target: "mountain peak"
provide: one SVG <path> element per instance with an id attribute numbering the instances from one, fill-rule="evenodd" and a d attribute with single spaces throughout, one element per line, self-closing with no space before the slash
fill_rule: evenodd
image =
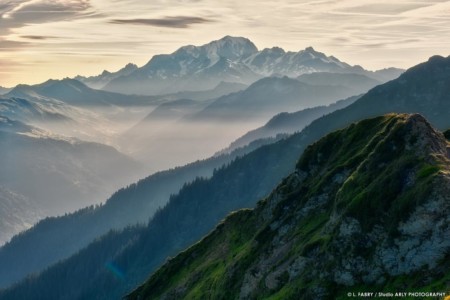
<path id="1" fill-rule="evenodd" d="M 242 37 L 233 37 L 228 35 L 218 40 L 213 41 L 201 47 L 207 48 L 208 52 L 212 51 L 216 53 L 220 57 L 224 57 L 229 59 L 233 59 L 244 58 L 249 56 L 259 51 L 257 48 L 249 39 Z"/>
<path id="2" fill-rule="evenodd" d="M 428 62 L 441 62 L 445 61 L 446 58 L 442 56 L 438 55 L 433 55 L 435 56 L 431 56 L 428 60 Z"/>
<path id="3" fill-rule="evenodd" d="M 253 46 L 256 48 L 256 45 L 255 47 L 252 41 L 247 38 L 243 37 L 238 37 L 227 35 L 222 38 L 218 40 L 210 42 L 213 43 L 217 42 L 220 43 L 227 43 L 241 44 L 245 44 Z"/>
<path id="4" fill-rule="evenodd" d="M 436 55 L 429 58 L 428 61 L 417 65 L 405 71 L 401 76 L 402 77 L 421 76 L 423 80 L 427 80 L 432 77 L 437 78 L 435 77 L 444 78 L 448 81 L 450 78 L 449 74 L 450 64 L 450 57 L 445 57 Z"/>
<path id="5" fill-rule="evenodd" d="M 132 63 L 128 63 L 125 67 L 119 70 L 118 72 L 129 71 L 135 70 L 139 68 L 138 67 L 137 65 Z"/>
<path id="6" fill-rule="evenodd" d="M 188 45 L 180 48 L 172 54 L 181 59 L 191 58 L 198 59 L 208 58 L 213 61 L 217 61 L 221 58 L 229 59 L 235 61 L 250 56 L 250 55 L 258 52 L 258 50 L 254 44 L 247 38 L 239 37 L 226 36 L 220 39 L 210 42 L 201 46 Z M 155 56 L 152 60 L 166 59 L 166 55 L 161 55 L 159 56 Z"/>
<path id="7" fill-rule="evenodd" d="M 331 162 L 339 157 L 339 153 L 335 152 L 328 152 L 330 156 L 325 155 L 323 150 L 328 147 L 331 149 L 337 149 L 338 144 L 347 145 L 346 147 L 350 147 L 354 142 L 344 141 L 347 137 L 351 137 L 357 130 L 361 130 L 366 136 L 371 136 L 374 131 L 380 132 L 386 130 L 390 134 L 384 133 L 385 137 L 384 144 L 398 149 L 403 148 L 408 151 L 414 152 L 414 155 L 424 157 L 432 153 L 438 153 L 443 155 L 447 155 L 446 145 L 443 138 L 421 114 L 396 114 L 392 113 L 379 117 L 358 122 L 353 124 L 344 130 L 338 131 L 340 136 L 340 142 L 336 145 L 336 133 L 329 134 L 318 142 L 309 146 L 302 157 L 297 164 L 297 168 L 304 171 L 316 169 L 318 165 L 323 166 Z M 321 153 L 314 159 L 310 154 L 312 153 Z M 385 153 L 393 150 L 384 149 Z M 350 152 L 350 149 L 345 150 Z"/>

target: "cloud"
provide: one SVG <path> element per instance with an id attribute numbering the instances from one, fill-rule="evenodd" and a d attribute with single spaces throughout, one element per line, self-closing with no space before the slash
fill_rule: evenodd
<path id="1" fill-rule="evenodd" d="M 10 1 L 0 7 L 0 11 L 2 19 L 9 19 L 18 17 L 22 15 L 26 15 L 26 18 L 34 17 L 41 15 L 50 16 L 54 14 L 76 14 L 85 11 L 91 7 L 89 0 L 17 0 L 13 1 Z"/>
<path id="2" fill-rule="evenodd" d="M 179 16 L 169 17 L 154 19 L 116 19 L 109 22 L 115 24 L 124 24 L 143 25 L 154 26 L 158 27 L 179 28 L 187 28 L 194 24 L 198 24 L 212 22 L 212 20 L 199 17 Z"/>
<path id="3" fill-rule="evenodd" d="M 42 40 L 55 39 L 59 37 L 50 36 L 34 35 L 24 35 L 20 36 L 21 38 L 33 40 Z"/>
<path id="4" fill-rule="evenodd" d="M 20 49 L 24 47 L 27 43 L 23 42 L 14 41 L 2 40 L 0 38 L 0 52 L 5 51 L 15 51 Z"/>
<path id="5" fill-rule="evenodd" d="M 75 19 L 84 16 L 89 15 L 93 13 L 90 0 L 8 0 L 0 6 L 0 36 L 5 36 L 10 33 L 13 28 L 20 28 L 29 24 L 41 24 L 53 22 L 61 20 L 66 20 Z"/>

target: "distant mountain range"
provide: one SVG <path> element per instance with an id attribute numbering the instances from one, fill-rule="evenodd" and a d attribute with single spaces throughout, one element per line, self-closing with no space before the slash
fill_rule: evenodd
<path id="1" fill-rule="evenodd" d="M 261 147 L 215 171 L 211 179 L 200 178 L 184 186 L 179 193 L 171 198 L 168 204 L 153 217 L 148 226 L 131 228 L 104 236 L 70 258 L 46 270 L 36 277 L 29 278 L 18 285 L 0 293 L 0 299 L 57 299 L 65 296 L 70 299 L 104 299 L 119 298 L 132 289 L 167 259 L 193 243 L 209 232 L 218 222 L 235 209 L 252 206 L 274 188 L 283 177 L 293 172 L 300 156 L 306 147 L 331 132 L 345 127 L 356 121 L 372 116 L 394 111 L 418 112 L 427 116 L 432 124 L 440 128 L 450 128 L 449 110 L 450 58 L 434 57 L 427 62 L 410 69 L 397 79 L 374 88 L 351 105 L 315 120 L 301 132 L 273 144 Z M 393 122 L 366 121 L 362 127 L 353 125 L 347 130 L 348 136 L 338 133 L 332 134 L 327 143 L 320 143 L 306 152 L 298 168 L 318 175 L 309 177 L 311 184 L 303 185 L 311 191 L 310 196 L 320 202 L 321 187 L 330 180 L 342 185 L 341 177 L 334 177 L 334 171 L 356 170 L 361 173 L 378 166 L 355 168 L 368 157 L 367 163 L 384 161 L 386 175 L 385 179 L 377 172 L 369 176 L 359 173 L 354 185 L 349 181 L 349 196 L 360 187 L 374 187 L 371 191 L 377 193 L 376 199 L 386 201 L 406 190 L 398 189 L 397 171 L 403 174 L 415 165 L 409 162 L 418 162 L 420 176 L 415 177 L 423 183 L 431 175 L 436 174 L 436 168 L 423 165 L 424 156 L 395 156 L 413 148 L 424 155 L 440 153 L 447 156 L 447 151 L 441 151 L 442 138 L 435 139 L 433 129 L 421 129 L 426 122 L 421 120 L 412 122 L 408 117 L 403 119 L 395 117 Z M 333 207 L 346 214 L 363 205 L 364 218 L 356 219 L 364 226 L 380 219 L 372 217 L 373 209 L 395 213 L 404 205 L 418 203 L 398 201 L 392 211 L 386 206 L 370 202 L 366 207 L 361 196 L 353 207 L 349 201 Z M 272 219 L 270 212 L 280 200 L 288 204 L 290 200 L 282 197 L 291 195 L 299 185 L 287 180 L 282 182 L 283 196 L 274 198 L 274 206 L 268 205 L 268 220 Z M 11 245 L 0 249 L 0 266 L 15 265 L 14 260 L 24 259 L 10 254 L 16 252 Z M 298 249 L 308 249 L 304 254 L 317 253 L 316 248 L 326 244 L 326 236 L 318 235 L 318 240 L 304 239 L 315 243 Z M 292 206 L 285 210 L 281 207 L 275 211 L 275 216 L 282 217 L 302 207 Z M 268 226 L 266 231 L 260 235 L 262 243 L 273 241 Z M 237 245 L 244 245 L 239 241 L 247 241 L 244 234 L 235 233 Z M 402 135 L 408 127 L 419 134 Z M 359 156 L 363 151 L 374 151 L 374 156 L 367 155 Z M 323 226 L 311 226 L 312 234 Z M 25 257 L 34 255 L 29 252 L 24 247 Z M 309 191 L 300 189 L 299 196 Z M 251 235 L 258 232 L 248 227 Z M 293 222 L 296 218 L 287 218 L 288 223 Z M 198 282 L 207 277 L 197 276 Z M 375 142 L 366 147 L 368 140 Z M 262 258 L 257 252 L 254 259 Z M 308 165 L 309 160 L 318 166 Z M 419 191 L 412 190 L 412 194 L 417 195 Z M 316 221 L 323 220 L 312 215 Z M 178 279 L 163 284 L 175 283 Z M 398 218 L 394 219 L 396 229 Z M 410 144 L 418 147 L 405 147 Z M 405 180 L 399 184 L 408 184 Z M 239 255 L 234 258 L 241 261 Z M 46 289 L 50 285 L 55 288 Z"/>
<path id="2" fill-rule="evenodd" d="M 126 95 L 93 89 L 78 80 L 70 79 L 65 79 L 61 80 L 49 80 L 41 84 L 33 85 L 19 85 L 3 96 L 10 98 L 21 98 L 37 100 L 44 98 L 58 99 L 64 102 L 64 103 L 76 106 L 90 106 L 94 107 L 115 106 L 147 105 L 158 98 L 149 97 Z"/>
<path id="3" fill-rule="evenodd" d="M 34 217 L 31 221 L 30 217 L 19 218 L 18 223 L 8 222 L 8 228 L 0 227 L 4 240 L 0 240 L 1 244 L 25 228 L 20 223 L 25 223 L 29 226 L 44 216 L 61 214 L 94 204 L 98 204 L 118 188 L 128 183 L 129 180 L 135 180 L 143 173 L 143 169 L 134 161 L 111 147 L 102 144 L 85 142 L 74 138 L 68 138 L 0 116 L 0 146 L 2 150 L 0 161 L 2 168 L 0 175 L 0 186 L 5 191 L 3 195 L 19 200 L 17 209 L 23 203 L 28 203 L 30 207 L 35 207 L 35 213 L 25 211 L 21 214 L 28 214 Z M 5 209 L 14 209 L 12 203 L 7 207 L 1 207 Z M 0 214 L 8 214 L 8 211 L 1 211 Z"/>
<path id="4" fill-rule="evenodd" d="M 69 79 L 51 80 L 37 85 L 19 85 L 0 98 L 0 114 L 14 120 L 18 120 L 62 135 L 77 137 L 84 140 L 112 144 L 112 136 L 126 129 L 138 119 L 142 118 L 152 109 L 166 100 L 155 97 L 126 95 L 93 89 L 76 80 Z"/>
<path id="5" fill-rule="evenodd" d="M 99 76 L 86 78 L 80 76 L 75 78 L 97 88 L 104 85 L 103 89 L 121 93 L 155 95 L 170 94 L 185 91 L 197 91 L 214 89 L 221 81 L 250 84 L 261 78 L 271 76 L 283 76 L 296 77 L 303 74 L 318 72 L 345 73 L 353 73 L 367 76 L 378 81 L 384 82 L 399 76 L 403 70 L 392 68 L 373 72 L 365 70 L 359 66 L 351 66 L 335 58 L 316 51 L 311 46 L 298 52 L 287 52 L 280 48 L 276 47 L 259 51 L 251 41 L 245 38 L 227 36 L 219 40 L 200 46 L 183 46 L 172 54 L 156 55 L 145 65 L 139 68 L 129 65 L 116 73 L 105 72 Z"/>
<path id="6" fill-rule="evenodd" d="M 130 63 L 123 68 L 116 72 L 111 72 L 104 70 L 100 75 L 87 77 L 81 76 L 76 76 L 74 79 L 79 81 L 94 89 L 101 89 L 111 81 L 117 78 L 122 76 L 126 76 L 138 69 L 137 65 Z"/>

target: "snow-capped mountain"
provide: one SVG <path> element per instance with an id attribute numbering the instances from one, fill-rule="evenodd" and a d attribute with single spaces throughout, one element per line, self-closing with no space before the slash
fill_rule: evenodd
<path id="1" fill-rule="evenodd" d="M 252 71 L 246 64 L 242 63 L 242 59 L 246 58 L 258 52 L 257 48 L 250 40 L 240 37 L 239 38 L 227 36 L 220 40 L 211 42 L 205 45 L 199 47 L 191 45 L 182 47 L 173 53 L 168 55 L 156 55 L 144 66 L 136 70 L 127 76 L 123 76 L 115 79 L 105 86 L 105 90 L 128 93 L 155 94 L 166 94 L 184 91 L 195 91 L 212 89 L 222 81 L 246 83 L 247 84 L 252 82 L 261 77 Z"/>
<path id="2" fill-rule="evenodd" d="M 270 49 L 265 49 L 252 55 L 243 61 L 255 72 L 263 76 L 281 75 L 293 77 L 296 77 L 302 74 L 318 72 L 346 72 L 358 73 L 364 70 L 359 66 L 351 66 L 343 62 L 332 56 L 326 56 L 325 54 L 315 51 L 311 46 L 298 52 L 286 52 L 278 46 Z"/>
<path id="3" fill-rule="evenodd" d="M 361 66 L 352 66 L 332 56 L 328 56 L 309 47 L 298 52 L 287 52 L 280 48 L 276 47 L 259 51 L 255 45 L 247 38 L 227 36 L 219 40 L 200 46 L 191 45 L 182 47 L 171 54 L 156 55 L 145 65 L 126 75 L 119 76 L 111 80 L 103 89 L 122 93 L 137 94 L 160 95 L 185 91 L 197 91 L 211 89 L 222 81 L 250 84 L 261 78 L 269 76 L 283 76 L 296 77 L 303 74 L 318 72 L 349 73 L 363 74 L 383 82 L 397 77 L 404 70 L 396 69 L 385 70 L 381 73 L 364 70 Z"/>

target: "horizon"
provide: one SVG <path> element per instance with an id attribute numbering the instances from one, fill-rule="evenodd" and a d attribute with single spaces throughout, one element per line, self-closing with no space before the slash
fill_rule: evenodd
<path id="1" fill-rule="evenodd" d="M 78 75 L 95 76 L 106 70 L 113 72 L 131 63 L 141 66 L 148 62 L 154 55 L 171 53 L 185 45 L 202 45 L 227 35 L 247 37 L 260 49 L 278 46 L 287 51 L 298 51 L 311 46 L 318 51 L 352 65 L 359 65 L 368 70 L 375 70 L 392 67 L 407 69 L 435 55 L 449 56 L 450 41 L 444 37 L 450 35 L 450 1 L 431 1 L 405 0 L 395 3 L 369 0 L 363 3 L 355 0 L 310 0 L 299 3 L 292 3 L 287 0 L 280 1 L 275 8 L 270 1 L 240 4 L 233 2 L 218 4 L 211 0 L 189 1 L 185 0 L 153 1 L 149 3 L 139 0 L 63 0 L 14 0 L 0 5 L 0 86 L 12 87 L 18 84 L 36 84 L 51 79 L 61 79 Z"/>
<path id="2" fill-rule="evenodd" d="M 92 77 L 98 76 L 105 72 L 115 73 L 129 65 L 134 65 L 140 68 L 147 64 L 153 57 L 153 56 L 141 65 L 138 65 L 132 62 L 125 64 L 116 69 L 110 70 L 106 69 L 100 70 L 96 73 L 91 74 L 87 75 L 83 74 L 77 74 L 74 76 L 67 76 L 56 78 L 47 78 L 42 81 L 27 83 L 20 82 L 12 86 L 2 86 L 0 83 L 0 87 L 8 88 L 12 88 L 16 87 L 20 85 L 31 86 L 36 85 L 43 84 L 50 81 L 60 81 L 69 79 L 76 80 L 75 76 L 89 77 L 94 76 Z M 316 52 L 322 53 L 329 57 L 334 56 L 334 55 L 323 52 L 317 49 L 312 46 L 308 46 L 303 49 L 300 49 L 296 51 L 287 50 L 281 47 L 277 46 L 261 48 L 255 45 L 259 51 L 272 48 L 277 47 L 281 48 L 287 52 L 297 52 L 304 51 L 308 48 L 312 48 Z M 227 35 L 220 38 L 211 41 L 205 44 L 199 45 L 183 45 L 178 48 L 170 53 L 165 53 L 155 54 L 154 56 L 162 54 L 163 55 L 168 55 L 172 54 L 182 47 L 187 46 L 193 46 L 200 47 L 212 42 L 218 41 L 226 37 L 237 38 L 245 38 L 253 42 L 252 40 L 242 36 L 231 36 Z M 377 69 L 368 69 L 363 66 L 355 64 L 350 64 L 353 66 L 360 66 L 369 71 L 377 71 L 385 69 L 394 68 L 398 68 L 396 67 L 388 66 Z M 341 60 L 337 57 L 340 61 L 346 63 L 346 61 Z M 420 63 L 424 62 L 427 60 L 420 62 L 417 62 Z M 403 69 L 402 67 L 398 69 Z"/>

